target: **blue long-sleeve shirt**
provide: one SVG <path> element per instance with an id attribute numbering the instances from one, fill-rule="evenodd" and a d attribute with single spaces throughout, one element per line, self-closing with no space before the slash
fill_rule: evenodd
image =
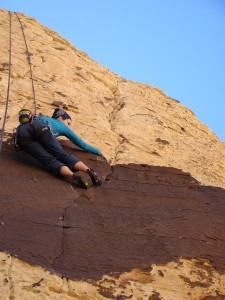
<path id="1" fill-rule="evenodd" d="M 69 140 L 82 149 L 86 151 L 97 155 L 101 155 L 101 151 L 93 146 L 86 143 L 79 137 L 67 126 L 61 121 L 56 119 L 45 116 L 39 116 L 39 119 L 49 124 L 53 133 L 56 137 L 63 136 L 67 137 Z"/>

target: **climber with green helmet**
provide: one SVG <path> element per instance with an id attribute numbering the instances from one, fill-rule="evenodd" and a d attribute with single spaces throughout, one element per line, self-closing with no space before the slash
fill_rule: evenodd
<path id="1" fill-rule="evenodd" d="M 89 168 L 81 161 L 73 155 L 66 153 L 57 139 L 58 136 L 65 136 L 82 149 L 94 154 L 103 156 L 100 150 L 86 143 L 73 132 L 68 126 L 71 126 L 72 120 L 68 113 L 64 110 L 56 108 L 51 118 L 46 116 L 34 116 L 30 110 L 26 109 L 22 109 L 19 113 L 19 118 L 20 124 L 17 128 L 16 134 L 17 142 L 21 150 L 29 154 L 35 158 L 45 166 L 47 170 L 56 175 L 59 175 L 71 180 L 77 185 L 87 188 L 88 182 L 81 176 L 75 174 L 74 172 L 79 171 L 89 174 L 93 184 L 98 187 L 102 182 L 98 174 L 93 169 Z"/>

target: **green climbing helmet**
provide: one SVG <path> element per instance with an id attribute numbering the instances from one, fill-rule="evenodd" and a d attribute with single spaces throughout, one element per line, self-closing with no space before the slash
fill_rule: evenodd
<path id="1" fill-rule="evenodd" d="M 22 124 L 29 122 L 32 117 L 32 112 L 28 109 L 21 109 L 19 112 L 19 122 Z"/>

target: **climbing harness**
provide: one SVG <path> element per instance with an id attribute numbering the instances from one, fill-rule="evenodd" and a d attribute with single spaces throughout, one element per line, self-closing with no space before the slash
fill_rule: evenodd
<path id="1" fill-rule="evenodd" d="M 0 135 L 0 152 L 2 151 L 3 137 L 4 137 L 6 120 L 7 118 L 8 107 L 10 91 L 11 79 L 10 80 L 11 76 L 12 56 L 12 13 L 13 12 L 9 11 L 9 58 L 9 62 L 8 67 L 9 65 L 8 76 L 8 84 L 6 100 L 5 111 L 4 116 L 3 123 Z M 31 53 L 29 52 L 25 34 L 24 30 L 25 26 L 26 25 L 23 25 L 17 13 L 15 12 L 14 12 L 20 25 L 21 30 L 23 35 L 24 42 L 26 47 L 26 55 L 29 66 L 30 72 L 30 77 L 32 85 L 32 89 L 34 104 L 34 114 L 36 114 L 36 101 L 34 85 L 34 81 L 32 72 Z"/>

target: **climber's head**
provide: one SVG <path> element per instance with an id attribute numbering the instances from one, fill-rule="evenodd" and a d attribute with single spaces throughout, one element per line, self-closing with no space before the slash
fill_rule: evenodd
<path id="1" fill-rule="evenodd" d="M 52 118 L 57 119 L 63 122 L 64 123 L 68 126 L 70 126 L 72 122 L 72 120 L 69 114 L 64 110 L 60 108 L 56 108 L 52 116 Z"/>
<path id="2" fill-rule="evenodd" d="M 30 121 L 32 117 L 32 112 L 28 109 L 21 109 L 19 112 L 19 122 L 22 124 L 26 123 Z"/>

